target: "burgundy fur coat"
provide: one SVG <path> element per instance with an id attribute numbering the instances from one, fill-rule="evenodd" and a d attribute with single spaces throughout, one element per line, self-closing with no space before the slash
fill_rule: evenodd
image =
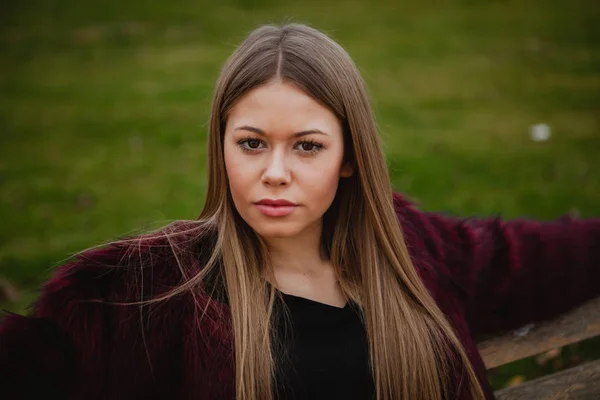
<path id="1" fill-rule="evenodd" d="M 144 307 L 106 304 L 112 301 L 135 301 L 164 293 L 181 282 L 181 274 L 165 243 L 158 241 L 154 245 L 131 250 L 120 244 L 89 251 L 57 269 L 54 275 L 44 286 L 30 316 L 6 315 L 0 327 L 0 398 L 9 399 L 46 397 L 65 399 L 190 399 L 205 400 L 232 399 L 234 386 L 232 339 L 228 306 L 200 292 L 195 298 L 207 310 L 200 324 L 196 323 L 194 300 L 189 294 L 180 295 L 163 303 Z M 600 294 L 600 219 L 576 220 L 567 217 L 547 223 L 522 220 L 504 222 L 498 219 L 459 219 L 419 211 L 398 194 L 394 198 L 397 215 L 416 268 L 427 288 L 453 325 L 489 397 L 493 395 L 486 379 L 485 369 L 474 343 L 474 337 L 518 327 L 524 324 L 550 318 Z M 141 257 L 148 266 L 133 273 L 128 268 L 119 268 L 133 257 Z M 190 259 L 201 260 L 206 253 L 200 245 Z M 464 391 L 456 397 L 468 399 L 469 395 Z"/>

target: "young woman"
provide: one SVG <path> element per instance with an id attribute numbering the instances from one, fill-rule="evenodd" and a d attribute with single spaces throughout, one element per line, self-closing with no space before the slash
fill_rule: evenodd
<path id="1" fill-rule="evenodd" d="M 554 316 L 600 293 L 600 220 L 577 221 L 565 218 L 548 224 L 529 221 L 461 220 L 419 211 L 392 189 L 363 81 L 346 51 L 324 34 L 300 24 L 281 27 L 265 26 L 253 31 L 225 64 L 214 91 L 208 146 L 208 189 L 204 209 L 196 221 L 178 221 L 157 232 L 118 241 L 79 253 L 45 284 L 31 316 L 7 315 L 0 330 L 0 391 L 10 398 L 27 398 L 42 390 L 44 395 L 72 399 L 336 399 L 478 399 L 494 397 L 472 337 Z"/>

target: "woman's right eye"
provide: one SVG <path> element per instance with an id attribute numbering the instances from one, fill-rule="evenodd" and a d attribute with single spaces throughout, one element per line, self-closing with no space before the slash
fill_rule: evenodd
<path id="1" fill-rule="evenodd" d="M 252 138 L 246 138 L 239 141 L 238 140 L 238 144 L 241 148 L 243 150 L 247 152 L 251 152 L 257 150 L 259 150 L 262 143 L 262 141 L 258 139 Z"/>
<path id="2" fill-rule="evenodd" d="M 257 149 L 260 144 L 261 143 L 257 140 L 253 139 L 252 140 L 248 140 L 247 143 L 249 147 L 255 149 L 256 147 Z"/>

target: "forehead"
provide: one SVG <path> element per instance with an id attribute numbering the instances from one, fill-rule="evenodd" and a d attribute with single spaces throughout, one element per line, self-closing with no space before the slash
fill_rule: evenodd
<path id="1" fill-rule="evenodd" d="M 311 129 L 318 129 L 331 134 L 341 130 L 341 124 L 337 117 L 326 107 L 292 84 L 278 81 L 274 81 L 253 89 L 240 98 L 231 110 L 227 122 L 228 128 L 240 125 L 249 125 L 270 132 L 294 132 Z"/>

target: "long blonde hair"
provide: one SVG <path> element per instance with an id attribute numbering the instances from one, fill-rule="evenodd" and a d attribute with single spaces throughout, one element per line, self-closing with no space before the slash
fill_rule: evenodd
<path id="1" fill-rule="evenodd" d="M 378 400 L 407 399 L 437 400 L 451 397 L 452 371 L 457 362 L 466 372 L 466 384 L 474 399 L 483 399 L 484 395 L 460 341 L 421 281 L 411 261 L 394 209 L 391 184 L 370 104 L 360 73 L 344 49 L 323 33 L 304 25 L 290 24 L 282 27 L 264 26 L 253 31 L 228 59 L 221 72 L 214 91 L 208 141 L 208 185 L 205 204 L 200 217 L 185 233 L 215 231 L 217 238 L 204 269 L 188 277 L 181 258 L 176 257 L 185 282 L 174 290 L 152 301 L 161 301 L 189 290 L 194 296 L 208 272 L 218 269 L 223 275 L 230 307 L 235 357 L 235 392 L 238 400 L 272 399 L 276 364 L 272 349 L 274 289 L 263 277 L 273 275 L 266 245 L 237 213 L 230 195 L 223 153 L 223 135 L 228 112 L 245 93 L 276 78 L 293 84 L 331 110 L 343 123 L 345 158 L 355 166 L 355 173 L 349 178 L 341 179 L 333 204 L 323 217 L 322 249 L 334 267 L 342 289 L 348 297 L 360 307 L 368 336 L 371 367 Z M 164 233 L 171 244 L 176 233 Z M 175 245 L 172 250 L 176 256 L 180 249 Z"/>

